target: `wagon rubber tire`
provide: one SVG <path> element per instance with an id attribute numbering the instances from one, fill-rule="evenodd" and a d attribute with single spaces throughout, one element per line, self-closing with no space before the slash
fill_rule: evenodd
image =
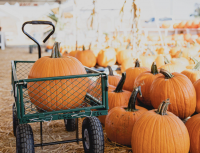
<path id="1" fill-rule="evenodd" d="M 20 124 L 17 126 L 16 133 L 16 153 L 35 153 L 34 146 L 34 141 L 32 129 L 30 125 L 28 124 Z"/>
<path id="2" fill-rule="evenodd" d="M 104 136 L 102 126 L 98 118 L 93 116 L 94 117 L 87 117 L 83 120 L 82 127 L 82 131 L 83 145 L 85 153 L 104 153 Z"/>
<path id="3" fill-rule="evenodd" d="M 19 121 L 17 117 L 17 113 L 15 103 L 14 103 L 12 108 L 13 114 L 13 132 L 15 137 L 16 135 L 16 129 L 19 124 Z"/>
<path id="4" fill-rule="evenodd" d="M 64 119 L 65 126 L 67 131 L 75 131 L 76 129 L 76 119 Z"/>

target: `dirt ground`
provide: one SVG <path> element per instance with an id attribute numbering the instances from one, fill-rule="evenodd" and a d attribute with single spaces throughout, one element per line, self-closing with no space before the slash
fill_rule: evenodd
<path id="1" fill-rule="evenodd" d="M 11 60 L 37 60 L 38 57 L 37 50 L 33 50 L 33 54 L 29 54 L 28 47 L 7 47 L 6 50 L 0 50 L 0 153 L 11 153 L 16 152 L 15 148 L 16 144 L 16 139 L 13 134 L 12 117 L 12 107 L 14 100 L 13 95 L 11 95 Z M 70 138 L 70 139 L 75 137 L 75 132 L 66 132 L 63 120 L 47 122 L 43 123 L 43 136 L 44 142 L 59 141 L 65 140 Z M 56 145 L 43 147 L 43 149 L 39 148 L 35 148 L 35 152 L 40 153 L 62 153 L 66 152 L 71 153 L 80 153 L 84 152 L 82 142 L 80 142 L 79 145 L 76 143 L 72 143 Z M 105 142 L 105 153 L 126 153 L 131 152 L 131 147 L 121 146 L 111 142 L 107 138 L 104 130 Z M 35 143 L 40 143 L 39 127 L 39 123 L 32 123 L 31 125 L 33 130 Z M 79 119 L 79 137 L 81 137 L 81 124 L 83 119 Z M 42 52 L 42 56 L 50 55 L 50 53 Z"/>

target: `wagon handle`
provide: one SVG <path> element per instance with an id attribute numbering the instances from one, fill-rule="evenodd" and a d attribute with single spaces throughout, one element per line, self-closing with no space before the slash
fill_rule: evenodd
<path id="1" fill-rule="evenodd" d="M 24 30 L 25 25 L 28 24 L 47 24 L 52 26 L 53 28 L 53 29 L 49 34 L 43 41 L 45 43 L 48 39 L 54 32 L 55 31 L 55 27 L 52 22 L 48 21 L 28 21 L 26 22 L 22 25 L 22 29 L 23 33 L 36 43 L 38 47 L 38 55 L 40 59 L 41 57 L 41 47 L 39 43 L 36 41 L 38 40 L 36 40 L 26 32 Z"/>

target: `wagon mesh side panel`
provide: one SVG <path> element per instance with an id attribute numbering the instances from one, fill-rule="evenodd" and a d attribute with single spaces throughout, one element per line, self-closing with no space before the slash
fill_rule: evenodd
<path id="1" fill-rule="evenodd" d="M 17 79 L 20 80 L 27 79 L 28 77 L 28 75 L 34 63 L 25 63 L 17 62 L 16 65 L 16 69 Z"/>
<path id="2" fill-rule="evenodd" d="M 43 81 L 28 82 L 27 84 L 27 88 L 23 87 L 23 96 L 25 108 L 25 114 L 33 114 L 41 112 L 47 112 L 58 111 L 62 110 L 80 108 L 89 107 L 102 105 L 102 96 L 101 77 L 99 76 L 95 76 L 93 77 L 87 77 L 68 79 L 53 80 Z"/>

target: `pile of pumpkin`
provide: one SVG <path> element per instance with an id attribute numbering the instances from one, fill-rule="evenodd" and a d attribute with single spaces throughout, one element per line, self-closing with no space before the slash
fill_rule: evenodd
<path id="1" fill-rule="evenodd" d="M 179 29 L 188 28 L 188 29 L 192 28 L 197 29 L 195 28 L 200 28 L 200 20 L 198 19 L 192 19 L 194 20 L 182 21 L 178 23 L 174 23 L 173 26 L 174 29 Z M 171 27 L 172 23 L 171 25 L 171 21 L 164 21 L 161 26 L 161 28 L 167 29 Z"/>
<path id="2" fill-rule="evenodd" d="M 109 85 L 108 96 L 109 108 L 107 116 L 99 116 L 100 121 L 105 125 L 105 129 L 108 139 L 114 142 L 124 145 L 131 145 L 133 153 L 149 153 L 153 152 L 160 153 L 166 152 L 187 153 L 199 153 L 200 151 L 199 140 L 200 132 L 200 114 L 198 114 L 193 116 L 194 113 L 200 113 L 200 80 L 191 81 L 191 76 L 198 76 L 200 71 L 196 70 L 187 70 L 189 75 L 185 75 L 182 73 L 175 72 L 171 73 L 163 68 L 158 69 L 155 61 L 150 68 L 144 67 L 140 67 L 140 63 L 137 59 L 134 67 L 130 67 L 126 71 L 122 73 L 122 77 L 112 75 L 108 77 Z M 184 124 L 183 120 L 187 118 L 191 118 Z M 199 62 L 196 67 L 200 67 L 200 62 Z"/>
<path id="3" fill-rule="evenodd" d="M 182 29 L 183 28 L 190 28 L 188 29 L 193 28 L 200 28 L 200 20 L 198 19 L 193 19 L 195 20 L 182 21 L 179 23 L 175 23 L 173 26 L 174 29 L 178 28 Z"/>

